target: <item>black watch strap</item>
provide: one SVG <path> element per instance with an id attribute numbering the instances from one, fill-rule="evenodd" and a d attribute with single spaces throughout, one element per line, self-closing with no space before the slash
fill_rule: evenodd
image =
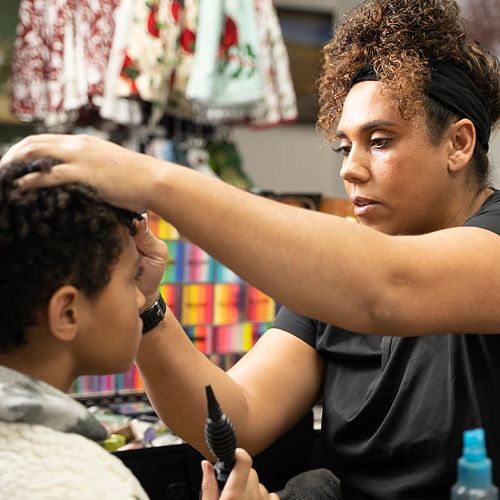
<path id="1" fill-rule="evenodd" d="M 158 325 L 165 317 L 166 309 L 166 304 L 160 293 L 156 302 L 150 307 L 140 314 L 143 324 L 142 333 L 144 334 L 148 332 Z"/>

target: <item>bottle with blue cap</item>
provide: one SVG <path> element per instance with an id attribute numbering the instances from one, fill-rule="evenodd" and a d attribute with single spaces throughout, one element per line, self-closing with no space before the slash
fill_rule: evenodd
<path id="1" fill-rule="evenodd" d="M 492 464 L 490 459 L 486 456 L 485 435 L 483 428 L 469 430 L 464 432 L 463 439 L 463 454 L 458 461 L 458 482 L 452 487 L 451 496 L 451 500 L 498 500 L 498 489 L 492 484 Z"/>

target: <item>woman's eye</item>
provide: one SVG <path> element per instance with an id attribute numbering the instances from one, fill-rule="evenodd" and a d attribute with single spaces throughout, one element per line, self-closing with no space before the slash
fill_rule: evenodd
<path id="1" fill-rule="evenodd" d="M 348 156 L 351 149 L 351 146 L 349 145 L 345 145 L 341 144 L 337 146 L 333 146 L 332 149 L 334 152 L 339 153 L 346 157 Z"/>
<path id="2" fill-rule="evenodd" d="M 370 141 L 371 147 L 373 147 L 377 149 L 380 149 L 386 147 L 389 143 L 390 139 L 386 138 L 372 138 Z"/>

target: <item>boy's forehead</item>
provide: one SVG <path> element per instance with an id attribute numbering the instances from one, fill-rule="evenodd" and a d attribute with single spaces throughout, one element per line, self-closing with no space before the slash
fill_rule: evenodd
<path id="1" fill-rule="evenodd" d="M 120 224 L 119 230 L 120 238 L 122 241 L 122 245 L 123 249 L 121 257 L 127 260 L 129 264 L 135 266 L 138 262 L 140 260 L 140 256 L 136 246 L 134 238 L 130 234 L 129 230 L 124 226 Z"/>

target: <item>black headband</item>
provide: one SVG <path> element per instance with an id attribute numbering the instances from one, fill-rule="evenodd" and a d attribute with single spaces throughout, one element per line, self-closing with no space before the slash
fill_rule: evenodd
<path id="1" fill-rule="evenodd" d="M 488 151 L 488 144 L 491 128 L 491 121 L 488 114 L 483 95 L 467 73 L 452 63 L 441 60 L 431 60 L 431 78 L 426 87 L 426 94 L 460 116 L 470 119 L 475 127 L 478 142 Z M 367 65 L 356 72 L 351 82 L 352 86 L 361 81 L 378 81 L 379 78 L 372 65 Z"/>

